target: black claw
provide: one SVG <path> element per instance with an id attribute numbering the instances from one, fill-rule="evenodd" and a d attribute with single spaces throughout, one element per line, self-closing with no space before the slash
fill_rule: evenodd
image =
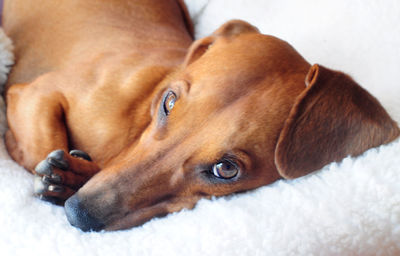
<path id="1" fill-rule="evenodd" d="M 88 161 L 92 161 L 91 157 L 85 152 L 80 150 L 72 150 L 69 152 L 71 156 L 84 159 Z"/>
<path id="2" fill-rule="evenodd" d="M 58 168 L 59 169 L 64 170 L 64 171 L 68 170 L 69 166 L 67 162 L 65 160 L 61 160 L 61 161 L 50 157 L 46 159 L 48 160 L 47 161 L 52 165 Z"/>
<path id="3" fill-rule="evenodd" d="M 47 161 L 54 166 L 62 170 L 68 170 L 69 166 L 67 162 L 65 161 L 64 156 L 64 151 L 62 150 L 56 150 L 52 152 L 47 156 Z"/>
<path id="4" fill-rule="evenodd" d="M 42 177 L 37 175 L 35 175 L 34 178 L 34 194 L 36 195 L 40 195 L 48 190 L 49 183 L 48 182 L 44 180 L 45 179 L 43 178 L 47 176 Z"/>
<path id="5" fill-rule="evenodd" d="M 44 175 L 49 176 L 53 173 L 53 169 L 51 165 L 48 161 L 44 160 L 43 159 L 35 168 L 35 172 Z"/>
<path id="6" fill-rule="evenodd" d="M 64 151 L 62 150 L 56 150 L 52 151 L 51 153 L 49 153 L 47 157 L 50 158 L 52 158 L 60 161 L 64 160 Z"/>
<path id="7" fill-rule="evenodd" d="M 38 198 L 44 201 L 50 202 L 50 203 L 58 205 L 62 205 L 64 201 L 65 200 L 60 199 L 60 198 L 48 196 L 38 195 Z"/>
<path id="8" fill-rule="evenodd" d="M 45 182 L 49 183 L 50 184 L 60 184 L 62 183 L 62 179 L 61 176 L 56 174 L 52 174 L 51 176 L 43 176 L 42 180 Z"/>
<path id="9" fill-rule="evenodd" d="M 51 184 L 53 185 L 49 185 L 48 187 L 48 191 L 58 193 L 60 193 L 64 191 L 64 187 L 63 186 L 55 185 Z"/>
<path id="10" fill-rule="evenodd" d="M 64 157 L 64 151 L 62 150 L 56 150 L 52 152 L 47 156 L 47 161 L 52 165 L 62 170 L 68 170 L 69 165 L 68 164 L 65 160 Z"/>

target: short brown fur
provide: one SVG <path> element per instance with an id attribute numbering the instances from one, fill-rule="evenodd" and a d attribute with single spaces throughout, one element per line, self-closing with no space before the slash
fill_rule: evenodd
<path id="1" fill-rule="evenodd" d="M 228 22 L 208 37 L 192 42 L 193 30 L 184 2 L 175 0 L 105 1 L 86 0 L 61 2 L 50 0 L 31 1 L 5 0 L 3 25 L 6 32 L 14 41 L 16 61 L 9 78 L 6 94 L 9 130 L 6 135 L 7 150 L 16 161 L 34 174 L 39 185 L 35 190 L 42 199 L 55 199 L 62 203 L 69 198 L 65 206 L 68 219 L 74 225 L 84 230 L 110 230 L 123 229 L 138 225 L 152 218 L 193 206 L 201 197 L 220 196 L 255 188 L 271 183 L 282 177 L 296 178 L 350 155 L 358 155 L 369 148 L 390 142 L 399 136 L 399 129 L 376 99 L 370 95 L 345 74 L 316 65 L 312 66 L 287 43 L 274 37 L 260 34 L 257 28 L 243 21 L 235 20 Z M 229 179 L 222 179 L 213 175 L 213 165 L 228 160 L 235 163 L 237 174 Z M 165 97 L 172 91 L 177 99 L 171 112 L 167 115 L 164 108 Z M 68 154 L 69 150 L 76 148 L 88 152 L 93 161 L 87 161 L 83 155 Z"/>

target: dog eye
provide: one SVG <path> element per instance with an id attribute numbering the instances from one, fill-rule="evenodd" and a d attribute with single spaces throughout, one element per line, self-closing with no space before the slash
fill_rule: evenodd
<path id="1" fill-rule="evenodd" d="M 163 105 L 164 111 L 166 115 L 170 115 L 169 114 L 172 110 L 175 104 L 177 97 L 175 93 L 171 91 L 170 90 L 164 98 L 163 103 Z"/>
<path id="2" fill-rule="evenodd" d="M 227 160 L 223 160 L 213 165 L 212 169 L 213 175 L 219 178 L 228 179 L 230 179 L 234 177 L 238 174 L 239 170 L 238 166 L 234 163 L 231 161 Z"/>

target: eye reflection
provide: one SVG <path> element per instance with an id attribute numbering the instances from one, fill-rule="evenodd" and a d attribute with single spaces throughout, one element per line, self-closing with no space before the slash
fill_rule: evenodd
<path id="1" fill-rule="evenodd" d="M 166 115 L 169 115 L 172 110 L 173 109 L 177 98 L 175 93 L 171 91 L 165 96 L 163 104 L 164 111 Z"/>

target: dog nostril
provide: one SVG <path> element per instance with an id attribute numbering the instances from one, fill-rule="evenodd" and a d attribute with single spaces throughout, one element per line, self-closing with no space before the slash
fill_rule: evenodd
<path id="1" fill-rule="evenodd" d="M 71 225 L 79 228 L 83 231 L 100 231 L 105 226 L 100 221 L 90 215 L 88 211 L 82 204 L 78 196 L 74 195 L 68 199 L 65 203 L 65 210 L 67 218 Z"/>

